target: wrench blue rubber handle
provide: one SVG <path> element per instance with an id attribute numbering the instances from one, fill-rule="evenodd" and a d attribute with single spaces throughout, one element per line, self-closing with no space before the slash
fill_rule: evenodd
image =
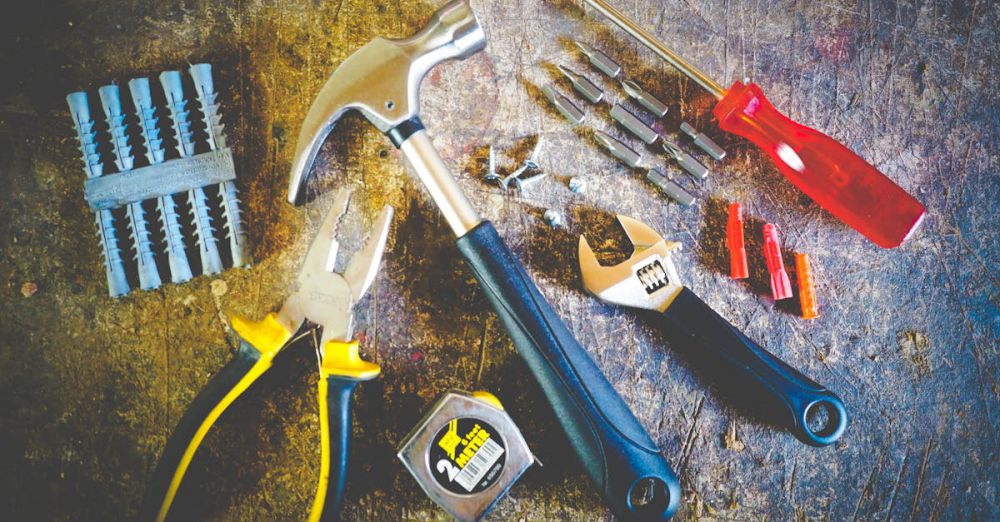
<path id="1" fill-rule="evenodd" d="M 793 368 L 744 335 L 685 286 L 663 314 L 668 334 L 680 334 L 682 343 L 696 363 L 701 363 L 713 376 L 713 382 L 729 396 L 768 420 L 784 426 L 801 441 L 814 446 L 826 446 L 838 440 L 845 431 L 848 419 L 844 404 L 838 396 Z M 821 417 L 810 427 L 810 414 L 826 413 L 825 423 Z"/>
<path id="2" fill-rule="evenodd" d="M 587 352 L 576 340 L 542 295 L 500 237 L 491 223 L 485 221 L 458 239 L 457 245 L 511 337 L 515 346 L 544 392 L 587 474 L 617 518 L 621 520 L 666 520 L 676 512 L 681 496 L 679 481 L 654 442 Z M 641 490 L 646 493 L 642 501 L 632 502 Z"/>

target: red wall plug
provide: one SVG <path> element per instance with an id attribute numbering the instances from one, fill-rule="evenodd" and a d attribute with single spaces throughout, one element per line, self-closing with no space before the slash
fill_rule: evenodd
<path id="1" fill-rule="evenodd" d="M 727 234 L 727 245 L 730 254 L 731 270 L 731 275 L 732 279 L 746 279 L 748 276 L 748 264 L 744 238 L 744 223 L 741 205 L 737 201 L 729 204 L 728 211 Z"/>
<path id="2" fill-rule="evenodd" d="M 772 295 L 775 300 L 780 300 L 792 297 L 792 290 L 788 275 L 784 267 L 781 251 L 781 247 L 778 235 L 777 228 L 772 224 L 768 223 L 763 226 L 764 248 L 764 253 L 768 270 L 771 277 L 771 287 Z"/>

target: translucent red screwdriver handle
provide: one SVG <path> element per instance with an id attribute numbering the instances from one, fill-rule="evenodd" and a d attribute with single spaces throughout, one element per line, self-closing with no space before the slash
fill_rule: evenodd
<path id="1" fill-rule="evenodd" d="M 757 85 L 735 82 L 713 110 L 722 130 L 747 138 L 769 155 L 781 171 L 790 181 L 822 207 L 881 247 L 890 248 L 900 245 L 914 232 L 924 217 L 925 209 L 923 205 L 858 155 L 828 136 L 790 120 L 774 108 Z"/>

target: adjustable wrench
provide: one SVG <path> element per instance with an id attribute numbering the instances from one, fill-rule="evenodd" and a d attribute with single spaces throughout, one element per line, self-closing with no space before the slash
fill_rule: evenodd
<path id="1" fill-rule="evenodd" d="M 661 323 L 671 333 L 676 333 L 694 355 L 710 364 L 719 386 L 727 388 L 769 420 L 784 426 L 803 442 L 815 446 L 826 446 L 838 440 L 844 432 L 848 420 L 845 407 L 838 396 L 805 376 L 767 351 L 738 330 L 681 283 L 670 254 L 681 247 L 680 243 L 666 241 L 645 224 L 624 216 L 617 217 L 634 247 L 633 255 L 623 263 L 610 267 L 600 265 L 585 237 L 581 235 L 579 243 L 579 259 L 584 287 L 602 301 L 657 312 Z"/>

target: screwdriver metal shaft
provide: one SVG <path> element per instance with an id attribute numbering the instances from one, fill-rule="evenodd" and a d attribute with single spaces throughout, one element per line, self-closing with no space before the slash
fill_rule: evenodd
<path id="1" fill-rule="evenodd" d="M 623 14 L 603 0 L 585 0 L 587 4 L 596 9 L 621 28 L 657 54 L 684 74 L 696 82 L 720 100 L 725 96 L 726 91 L 722 86 L 680 57 L 656 38 L 648 33 Z"/>

